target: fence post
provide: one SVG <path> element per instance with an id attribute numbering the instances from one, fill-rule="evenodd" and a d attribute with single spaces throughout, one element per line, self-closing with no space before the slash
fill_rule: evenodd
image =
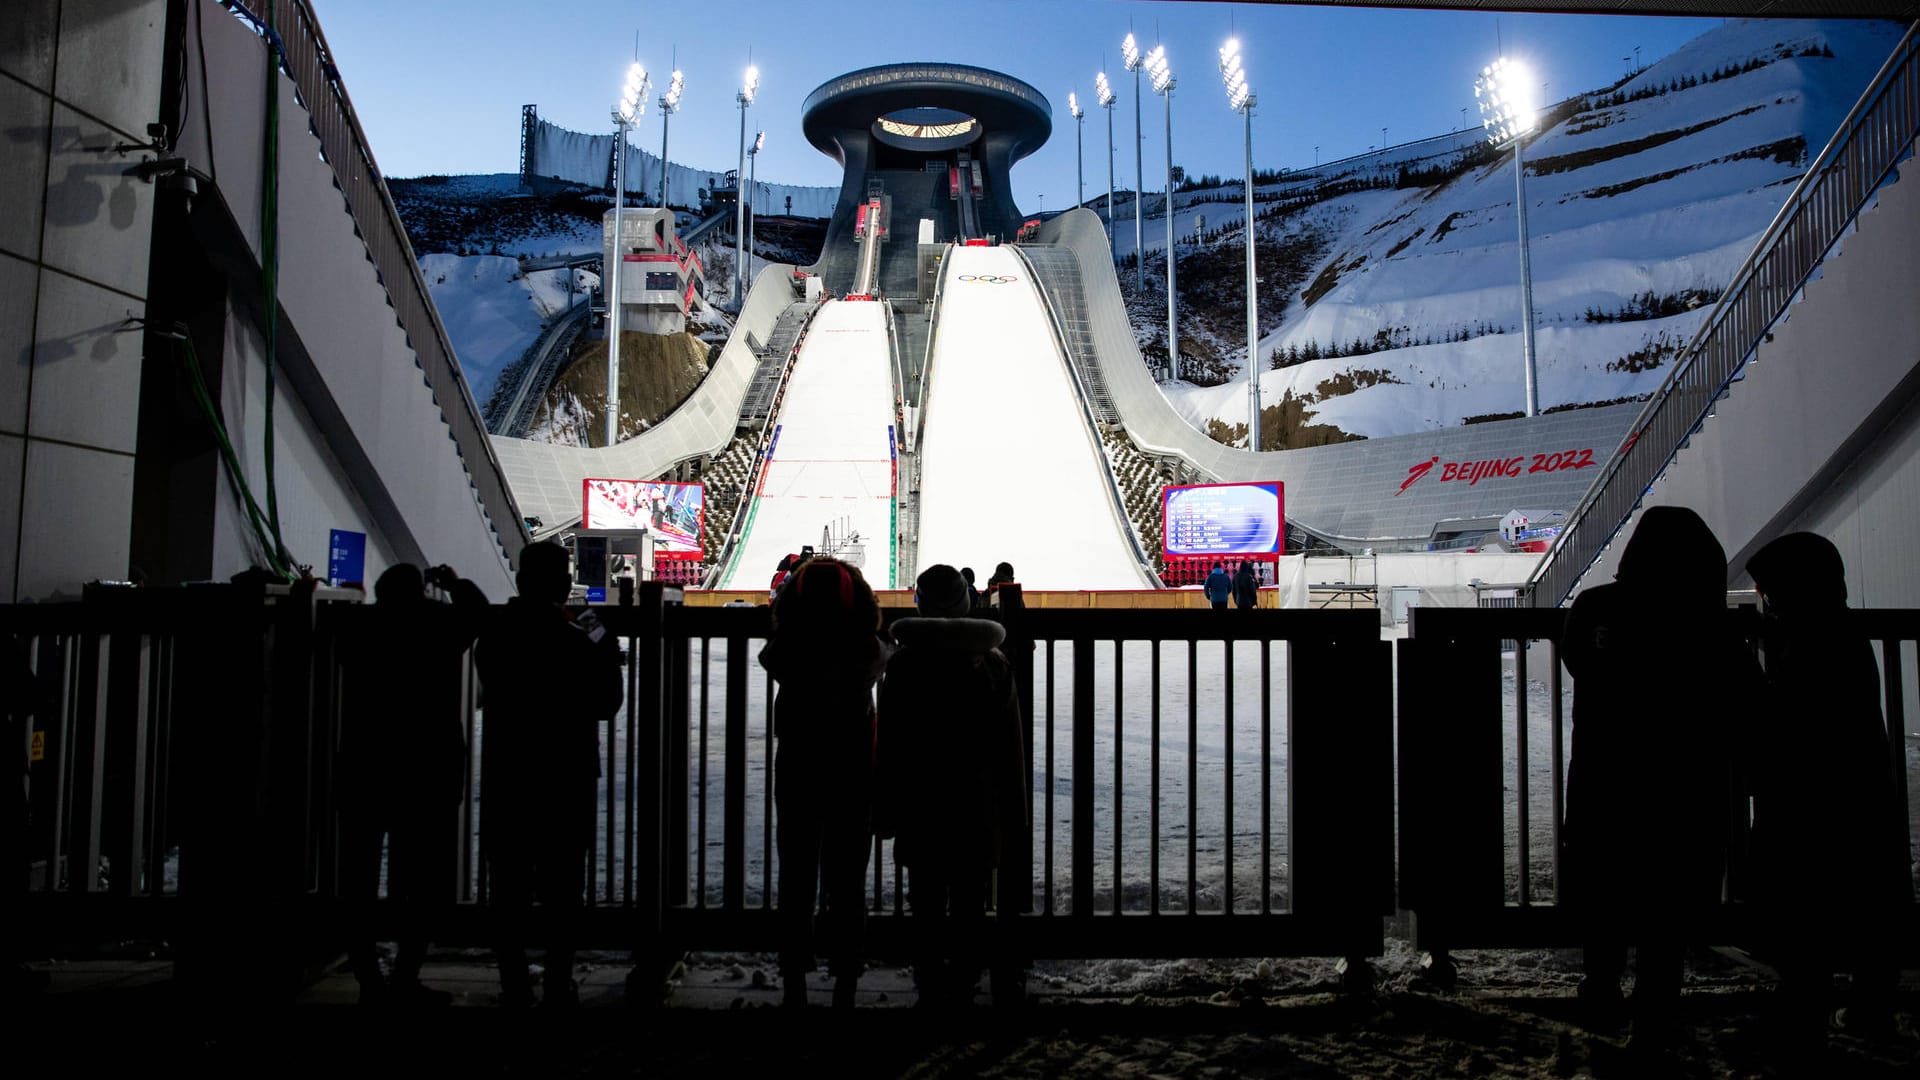
<path id="1" fill-rule="evenodd" d="M 666 586 L 656 580 L 640 582 L 636 632 L 629 647 L 628 739 L 635 766 L 628 778 L 631 795 L 632 864 L 629 870 L 635 935 L 627 984 L 628 1001 L 635 1004 L 658 1003 L 664 996 L 667 976 L 677 957 L 665 942 L 663 917 L 670 862 L 665 838 L 668 821 L 685 814 L 673 815 L 668 805 L 672 787 L 665 774 L 667 762 L 678 761 L 684 785 L 684 757 L 674 758 L 667 747 L 665 674 L 667 666 L 665 632 Z M 684 844 L 679 861 L 684 884 Z M 684 680 L 679 695 L 684 706 Z"/>
<path id="2" fill-rule="evenodd" d="M 1014 917 L 1033 911 L 1034 874 L 1032 817 L 1033 813 L 1034 740 L 1033 667 L 1034 641 L 1028 627 L 1022 589 L 1018 583 L 1006 583 L 996 589 L 1001 622 L 1007 634 L 1001 649 L 1011 664 L 1021 715 L 1022 754 L 1025 765 L 1025 798 L 1029 827 L 1003 839 L 1002 855 L 996 877 L 993 965 L 990 975 L 992 992 L 997 1003 L 1014 1004 L 1024 998 L 1027 967 L 1032 950 L 1026 945 L 1024 934 L 1015 932 L 1021 921 Z"/>
<path id="3" fill-rule="evenodd" d="M 1428 952 L 1431 973 L 1442 985 L 1452 980 L 1450 950 L 1455 922 L 1471 914 L 1499 908 L 1504 902 L 1504 837 L 1501 672 L 1497 639 L 1468 638 L 1444 632 L 1418 632 L 1440 612 L 1415 608 L 1410 615 L 1412 633 L 1399 643 L 1399 906 L 1412 913 L 1415 946 Z M 1447 612 L 1455 620 L 1469 613 Z"/>
<path id="4" fill-rule="evenodd" d="M 1378 955 L 1384 950 L 1384 920 L 1393 907 L 1392 707 L 1388 645 L 1378 640 L 1377 613 L 1367 611 L 1311 613 L 1328 627 L 1323 634 L 1294 638 L 1289 644 L 1289 829 L 1291 836 L 1291 911 L 1313 923 L 1325 922 L 1343 956 L 1348 985 L 1372 980 L 1364 957 Z"/>
<path id="5" fill-rule="evenodd" d="M 1094 641 L 1088 638 L 1077 638 L 1072 641 L 1073 653 L 1072 669 L 1071 796 L 1071 843 L 1070 860 L 1072 916 L 1076 919 L 1093 915 L 1094 822 L 1096 770 L 1094 736 Z"/>

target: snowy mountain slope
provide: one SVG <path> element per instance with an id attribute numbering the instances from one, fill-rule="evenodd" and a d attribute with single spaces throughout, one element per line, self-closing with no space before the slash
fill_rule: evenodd
<path id="1" fill-rule="evenodd" d="M 421 268 L 477 403 L 488 401 L 500 372 L 518 358 L 537 340 L 548 319 L 567 308 L 567 270 L 561 269 L 522 274 L 515 259 L 501 256 L 463 256 L 441 253 L 420 257 Z M 594 275 L 580 273 L 575 286 L 590 285 Z"/>
<path id="2" fill-rule="evenodd" d="M 1775 22 L 1747 20 L 1717 28 L 1615 88 L 1589 95 L 1526 146 L 1529 221 L 1541 407 L 1548 410 L 1643 396 L 1657 387 L 1675 347 L 1688 340 L 1797 180 L 1899 38 L 1900 27 L 1875 22 Z M 1309 230 L 1325 242 L 1325 254 L 1303 288 L 1285 300 L 1263 294 L 1261 307 L 1283 308 L 1279 327 L 1260 341 L 1265 404 L 1311 399 L 1310 420 L 1373 438 L 1518 412 L 1524 404 L 1512 153 L 1506 152 L 1435 187 L 1369 190 L 1334 198 L 1259 225 L 1262 242 L 1285 230 Z M 1169 400 L 1203 431 L 1211 420 L 1245 423 L 1245 384 L 1165 384 Z M 1204 214 L 1210 232 L 1239 221 L 1236 204 L 1199 202 L 1176 211 L 1176 231 L 1185 235 Z M 1241 258 L 1237 227 L 1221 238 L 1181 249 L 1182 272 L 1194 259 Z M 1330 397 L 1322 385 L 1346 372 L 1377 372 L 1374 384 Z M 1245 340 L 1208 343 L 1240 370 Z M 1164 236 L 1164 219 L 1146 223 L 1147 248 Z M 1144 340 L 1164 331 L 1164 317 L 1136 331 Z M 1117 229 L 1131 248 L 1131 221 Z"/>

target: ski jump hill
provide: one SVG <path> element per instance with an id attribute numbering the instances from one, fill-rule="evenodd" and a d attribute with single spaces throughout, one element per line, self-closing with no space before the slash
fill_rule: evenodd
<path id="1" fill-rule="evenodd" d="M 845 168 L 820 260 L 812 267 L 767 266 L 753 283 L 732 335 L 700 389 L 659 425 L 611 448 L 577 448 L 496 437 L 497 452 L 523 510 L 552 526 L 578 520 L 583 477 L 653 478 L 721 453 L 743 432 L 759 431 L 753 472 L 726 548 L 707 580 L 713 587 L 760 587 L 782 554 L 856 538 L 867 576 L 880 586 L 910 588 L 917 568 L 936 562 L 978 566 L 1011 560 L 1029 589 L 1153 588 L 1152 559 L 1129 526 L 1101 430 L 1123 432 L 1169 482 L 1282 481 L 1289 527 L 1349 551 L 1424 550 L 1454 534 L 1485 533 L 1516 508 L 1534 516 L 1572 509 L 1629 432 L 1639 405 L 1594 408 L 1303 449 L 1257 453 L 1217 444 L 1176 413 L 1144 364 L 1129 326 L 1103 222 L 1084 208 L 1057 217 L 1015 244 L 1023 220 L 1008 183 L 1010 169 L 1051 135 L 1051 105 L 1036 89 L 1007 75 L 957 64 L 915 63 L 863 69 L 827 82 L 805 99 L 803 133 Z M 808 300 L 802 273 L 820 278 L 824 300 Z"/>

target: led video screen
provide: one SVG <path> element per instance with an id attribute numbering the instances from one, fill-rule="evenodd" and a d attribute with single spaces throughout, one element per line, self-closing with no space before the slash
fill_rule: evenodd
<path id="1" fill-rule="evenodd" d="M 1163 556 L 1172 557 L 1281 554 L 1284 539 L 1283 484 L 1275 482 L 1170 486 L 1163 490 Z"/>
<path id="2" fill-rule="evenodd" d="M 583 529 L 645 529 L 653 535 L 655 560 L 698 559 L 702 557 L 701 540 L 704 522 L 704 484 L 595 478 L 583 480 Z"/>

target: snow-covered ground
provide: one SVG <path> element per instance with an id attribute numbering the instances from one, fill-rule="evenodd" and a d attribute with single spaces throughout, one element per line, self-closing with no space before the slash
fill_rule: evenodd
<path id="1" fill-rule="evenodd" d="M 956 247 L 948 257 L 925 402 L 926 416 L 920 459 L 919 567 L 942 563 L 983 568 L 1008 560 L 1028 589 L 1151 588 L 1127 540 L 1127 525 L 1116 517 L 1099 447 L 1087 429 L 1075 390 L 1049 328 L 1046 311 L 1021 259 L 1010 249 Z"/>
<path id="2" fill-rule="evenodd" d="M 1899 37 L 1900 27 L 1883 21 L 1734 21 L 1707 33 L 1529 141 L 1525 153 L 1540 406 L 1544 409 L 1644 396 L 1670 371 L 1671 349 L 1697 332 L 1711 305 Z M 1469 417 L 1518 412 L 1524 400 L 1513 155 L 1508 152 L 1437 187 L 1367 190 L 1319 202 L 1288 221 L 1261 223 L 1263 238 L 1306 229 L 1326 241 L 1326 253 L 1294 296 L 1261 296 L 1262 306 L 1283 305 L 1282 325 L 1260 341 L 1262 394 L 1270 405 L 1286 395 L 1315 401 L 1309 420 L 1374 438 L 1458 424 Z M 1185 192 L 1173 219 L 1183 262 L 1213 257 L 1195 226 L 1238 228 L 1237 184 L 1209 203 Z M 1177 409 L 1204 430 L 1208 418 L 1238 423 L 1244 411 L 1244 382 L 1204 388 L 1176 381 L 1164 387 Z M 1269 369 L 1275 358 L 1372 342 L 1384 330 L 1392 339 L 1387 349 Z M 1687 298 L 1677 313 L 1631 321 L 1607 321 L 1643 295 Z M 1324 396 L 1322 381 L 1357 369 L 1386 373 L 1380 383 L 1337 396 Z M 1148 252 L 1164 250 L 1165 218 L 1149 218 L 1143 233 Z M 1123 211 L 1116 233 L 1117 255 L 1132 251 L 1132 221 Z M 1244 338 L 1207 342 L 1222 355 L 1244 354 Z M 1237 230 L 1225 239 L 1236 246 L 1219 257 L 1241 259 Z M 1261 190 L 1298 191 L 1304 186 L 1291 180 Z M 1713 76 L 1757 61 L 1762 65 L 1737 74 Z M 1611 97 L 1652 94 L 1613 105 Z"/>
<path id="3" fill-rule="evenodd" d="M 440 253 L 421 257 L 422 271 L 477 402 L 484 404 L 492 394 L 497 377 L 538 339 L 548 320 L 566 309 L 568 302 L 567 276 L 575 271 L 559 269 L 522 274 L 516 259 L 502 256 L 462 256 Z M 582 297 L 581 288 L 591 286 L 595 275 L 581 272 L 576 275 L 574 298 Z"/>
<path id="4" fill-rule="evenodd" d="M 831 301 L 817 312 L 797 359 L 776 418 L 777 427 L 762 480 L 746 509 L 739 547 L 726 569 L 722 588 L 753 588 L 769 582 L 781 558 L 806 546 L 821 547 L 823 530 L 830 528 L 836 537 L 857 532 L 864 546 L 862 572 L 875 588 L 894 588 L 894 417 L 890 359 L 884 309 L 875 302 Z"/>

